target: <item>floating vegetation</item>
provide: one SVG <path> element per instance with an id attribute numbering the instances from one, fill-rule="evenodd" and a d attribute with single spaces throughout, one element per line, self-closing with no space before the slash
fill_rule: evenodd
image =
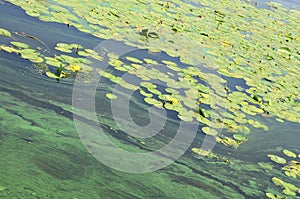
<path id="1" fill-rule="evenodd" d="M 266 196 L 271 199 L 289 199 L 286 197 L 275 194 L 271 193 L 266 193 Z"/>
<path id="2" fill-rule="evenodd" d="M 11 41 L 13 42 L 9 42 L 18 48 L 23 49 L 29 48 L 31 47 L 27 44 L 21 42 L 17 42 Z"/>
<path id="3" fill-rule="evenodd" d="M 235 148 L 247 140 L 246 134 L 253 128 L 268 130 L 268 126 L 258 121 L 256 116 L 273 117 L 280 122 L 288 121 L 300 123 L 299 79 L 298 77 L 300 61 L 299 44 L 300 33 L 297 22 L 300 16 L 300 11 L 293 9 L 287 10 L 279 4 L 270 3 L 271 10 L 258 9 L 254 6 L 243 1 L 236 0 L 221 2 L 206 1 L 202 2 L 203 7 L 197 7 L 184 1 L 171 3 L 166 7 L 160 2 L 130 2 L 123 0 L 119 1 L 101 2 L 82 0 L 75 0 L 71 2 L 64 2 L 60 0 L 53 0 L 48 4 L 42 1 L 27 1 L 7 0 L 12 3 L 23 8 L 28 15 L 38 18 L 43 21 L 60 23 L 75 27 L 80 31 L 102 39 L 114 39 L 123 42 L 128 45 L 154 52 L 165 52 L 171 57 L 179 57 L 178 63 L 168 59 L 156 60 L 131 56 L 120 57 L 113 52 L 107 52 L 111 71 L 98 71 L 101 76 L 116 84 L 130 90 L 139 90 L 147 104 L 177 112 L 179 118 L 184 121 L 189 122 L 196 120 L 206 125 L 206 133 L 215 136 L 218 142 Z M 73 77 L 77 72 L 88 73 L 92 70 L 91 61 L 87 57 L 97 60 L 103 60 L 103 56 L 81 44 L 71 44 L 61 41 L 55 45 L 56 55 L 51 55 L 32 47 L 21 41 L 13 41 L 8 44 L 0 44 L 0 50 L 10 53 L 20 54 L 22 58 L 38 64 L 46 64 L 48 68 L 45 74 L 51 78 Z M 136 84 L 130 83 L 115 75 L 115 71 L 128 73 L 142 82 Z M 234 85 L 236 89 L 227 88 L 224 76 L 245 81 L 245 86 Z M 210 130 L 221 126 L 226 128 L 223 136 L 217 137 L 215 132 Z M 15 30 L 7 30 L 1 27 L 0 36 L 10 37 Z M 155 85 L 152 80 L 157 80 L 165 87 L 164 91 Z M 271 159 L 285 164 L 282 158 L 271 155 Z M 54 68 L 62 67 L 61 73 L 56 73 Z M 217 72 L 207 72 L 210 68 Z M 42 43 L 38 38 L 31 36 Z"/>
<path id="4" fill-rule="evenodd" d="M 230 163 L 230 162 L 227 157 L 221 156 L 216 154 L 211 151 L 209 151 L 199 148 L 192 148 L 191 151 L 196 154 L 202 156 L 207 157 L 205 158 L 216 160 L 223 163 Z"/>
<path id="5" fill-rule="evenodd" d="M 68 69 L 74 72 L 77 72 L 81 70 L 81 67 L 77 65 L 71 65 L 66 69 Z"/>
<path id="6" fill-rule="evenodd" d="M 235 148 L 236 148 L 243 142 L 235 140 L 229 137 L 223 136 L 220 137 L 217 137 L 216 140 L 218 143 L 221 143 L 225 145 L 225 146 L 229 146 Z"/>
<path id="7" fill-rule="evenodd" d="M 245 135 L 238 134 L 234 134 L 233 137 L 235 139 L 239 141 L 245 142 L 246 140 L 247 142 L 247 137 L 243 136 Z"/>
<path id="8" fill-rule="evenodd" d="M 269 158 L 273 161 L 279 164 L 286 164 L 286 160 L 283 158 L 276 155 L 268 155 Z"/>
<path id="9" fill-rule="evenodd" d="M 289 196 L 296 196 L 297 193 L 300 193 L 300 188 L 299 188 L 292 184 L 284 181 L 276 177 L 273 177 L 272 180 L 274 184 L 283 188 L 283 193 Z"/>
<path id="10" fill-rule="evenodd" d="M 202 130 L 206 135 L 217 136 L 218 134 L 218 132 L 214 129 L 207 127 L 203 127 Z"/>
<path id="11" fill-rule="evenodd" d="M 298 182 L 297 178 L 300 178 L 300 163 L 298 159 L 297 161 L 297 155 L 293 152 L 287 149 L 283 149 L 282 152 L 287 158 L 287 160 L 283 158 L 276 155 L 268 155 L 269 158 L 274 162 L 280 165 L 280 171 L 284 173 L 286 175 L 286 179 L 283 180 L 282 178 L 274 177 L 272 178 L 272 182 L 276 185 L 281 187 L 283 190 L 283 194 L 287 195 L 288 196 L 295 196 L 300 193 L 300 188 L 293 184 L 294 182 Z M 261 167 L 269 171 L 271 171 L 275 169 L 278 165 L 274 165 L 270 164 L 273 162 L 264 163 L 266 162 L 262 162 L 258 163 Z M 268 198 L 282 198 L 281 196 L 276 197 L 276 195 L 271 193 L 266 194 Z"/>
<path id="12" fill-rule="evenodd" d="M 11 35 L 10 31 L 6 30 L 7 29 L 0 28 L 0 36 L 12 37 L 11 36 Z"/>
<path id="13" fill-rule="evenodd" d="M 300 178 L 300 163 L 299 161 L 291 160 L 292 161 L 288 162 L 288 164 L 282 168 L 282 169 L 287 176 L 294 178 Z"/>
<path id="14" fill-rule="evenodd" d="M 111 99 L 109 100 L 117 99 L 117 96 L 111 93 L 107 93 L 105 94 L 106 98 Z"/>
<path id="15" fill-rule="evenodd" d="M 19 50 L 9 46 L 1 45 L 0 46 L 0 50 L 7 51 L 5 52 L 12 53 L 18 53 L 19 51 Z"/>
<path id="16" fill-rule="evenodd" d="M 284 149 L 283 152 L 286 156 L 293 158 L 296 158 L 297 156 L 295 153 L 286 149 Z"/>
<path id="17" fill-rule="evenodd" d="M 82 46 L 78 44 L 71 44 L 61 43 L 57 43 L 55 47 L 55 49 L 60 51 L 63 52 L 68 53 L 72 53 L 73 51 L 74 49 L 76 53 L 77 52 L 78 52 L 79 49 L 82 49 Z"/>

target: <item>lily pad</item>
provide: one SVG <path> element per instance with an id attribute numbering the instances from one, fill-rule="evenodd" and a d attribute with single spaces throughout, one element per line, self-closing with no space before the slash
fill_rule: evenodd
<path id="1" fill-rule="evenodd" d="M 19 48 L 24 49 L 30 48 L 31 47 L 27 44 L 22 42 L 15 42 L 14 41 L 10 42 L 10 43 Z"/>
<path id="2" fill-rule="evenodd" d="M 243 136 L 245 135 L 238 134 L 234 134 L 233 137 L 235 139 L 239 141 L 245 142 L 246 140 L 247 142 L 247 137 Z"/>
<path id="3" fill-rule="evenodd" d="M 279 164 L 286 164 L 286 160 L 283 158 L 276 155 L 268 155 L 269 158 L 273 161 Z"/>
<path id="4" fill-rule="evenodd" d="M 192 148 L 192 150 L 191 148 L 192 152 L 196 153 L 196 154 L 204 156 L 208 156 L 208 155 L 210 152 L 209 151 L 198 148 Z"/>
<path id="5" fill-rule="evenodd" d="M 202 130 L 206 135 L 217 136 L 218 134 L 218 132 L 216 130 L 209 127 L 203 127 Z"/>
<path id="6" fill-rule="evenodd" d="M 297 194 L 300 190 L 300 188 L 299 188 L 292 184 L 284 181 L 276 177 L 273 177 L 272 180 L 274 184 L 283 188 L 283 193 L 290 196 L 296 196 L 296 192 Z"/>
<path id="7" fill-rule="evenodd" d="M 46 74 L 48 77 L 56 79 L 59 79 L 60 77 L 53 73 L 49 71 L 47 71 Z"/>
<path id="8" fill-rule="evenodd" d="M 5 51 L 9 53 L 14 53 L 12 52 L 17 53 L 20 51 L 16 49 L 8 46 L 0 45 L 0 50 L 1 50 Z"/>
<path id="9" fill-rule="evenodd" d="M 12 37 L 11 36 L 11 35 L 10 31 L 7 30 L 3 28 L 0 28 L 0 36 Z"/>
<path id="10" fill-rule="evenodd" d="M 146 97 L 145 99 L 144 97 L 144 101 L 149 104 L 152 105 L 153 105 L 158 108 L 162 108 L 163 105 L 162 102 L 161 102 L 157 100 L 152 98 Z"/>
<path id="11" fill-rule="evenodd" d="M 111 99 L 109 100 L 117 99 L 117 96 L 111 93 L 107 93 L 105 94 L 106 98 Z"/>
<path id="12" fill-rule="evenodd" d="M 284 149 L 283 152 L 286 156 L 293 158 L 296 158 L 297 156 L 295 153 L 286 149 Z"/>
<path id="13" fill-rule="evenodd" d="M 144 62 L 136 58 L 128 56 L 124 57 L 127 58 L 125 59 L 131 62 L 138 63 L 136 64 L 141 64 Z"/>

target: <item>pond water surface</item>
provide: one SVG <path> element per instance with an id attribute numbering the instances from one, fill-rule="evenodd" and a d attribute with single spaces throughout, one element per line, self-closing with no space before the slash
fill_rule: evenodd
<path id="1" fill-rule="evenodd" d="M 188 149 L 181 157 L 168 166 L 152 172 L 140 173 L 129 173 L 116 170 L 105 165 L 96 159 L 86 148 L 81 141 L 73 120 L 72 97 L 74 78 L 67 78 L 57 81 L 46 76 L 42 66 L 33 64 L 17 55 L 0 50 L 0 97 L 0 198 L 210 198 L 267 198 L 266 193 L 272 193 L 281 197 L 300 198 L 300 190 L 294 195 L 286 195 L 282 192 L 283 188 L 273 183 L 272 178 L 277 177 L 300 187 L 299 178 L 288 178 L 282 170 L 282 165 L 272 162 L 267 155 L 272 154 L 285 157 L 281 152 L 286 148 L 300 155 L 299 134 L 300 124 L 286 121 L 282 124 L 273 117 L 254 116 L 260 121 L 268 126 L 268 130 L 252 128 L 247 141 L 236 149 L 217 143 L 212 150 L 216 156 L 205 157 L 195 154 L 190 150 L 194 147 L 198 147 L 205 137 L 201 130 L 202 124 L 198 128 L 198 133 Z M 13 40 L 27 42 L 35 46 L 41 46 L 50 55 L 58 53 L 54 48 L 57 42 L 75 43 L 84 44 L 85 48 L 92 49 L 103 40 L 62 24 L 49 22 L 43 22 L 38 19 L 29 16 L 20 8 L 4 1 L 0 1 L 0 27 L 20 33 L 13 36 Z M 153 138 L 145 139 L 138 139 L 128 135 L 116 125 L 112 116 L 110 102 L 104 95 L 112 89 L 112 83 L 101 79 L 96 91 L 95 101 L 98 121 L 108 137 L 120 147 L 129 151 L 144 152 L 161 147 L 171 139 L 177 130 L 180 121 L 174 112 L 168 112 L 168 119 L 161 133 Z M 145 104 L 139 94 L 135 94 L 131 103 L 131 111 L 135 122 L 145 126 L 150 121 Z M 171 57 L 165 53 L 151 53 L 146 50 L 137 50 L 126 54 L 140 58 L 146 57 L 158 60 L 168 60 L 179 63 L 179 59 Z M 238 84 L 243 87 L 247 85 L 241 80 L 228 78 L 228 86 Z M 299 2 L 291 1 L 278 1 L 289 7 L 299 7 Z M 0 44 L 8 44 L 11 40 L 5 37 L 0 37 Z M 28 35 L 34 35 L 39 40 L 22 36 L 22 31 Z M 286 157 L 287 160 L 299 160 L 299 156 L 296 158 Z M 42 46 L 40 41 L 46 44 Z M 262 163 L 266 163 L 264 168 Z"/>

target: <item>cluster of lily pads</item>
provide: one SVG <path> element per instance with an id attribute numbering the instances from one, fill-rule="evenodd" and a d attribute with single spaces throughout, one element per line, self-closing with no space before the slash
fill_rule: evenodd
<path id="1" fill-rule="evenodd" d="M 293 196 L 300 195 L 300 188 L 293 184 L 294 183 L 298 181 L 300 177 L 300 154 L 297 155 L 295 152 L 285 149 L 281 151 L 284 156 L 275 155 L 273 154 L 269 154 L 268 156 L 272 162 L 276 163 L 276 166 L 269 162 L 267 163 L 260 162 L 259 165 L 268 170 L 274 169 L 272 168 L 275 167 L 279 166 L 281 171 L 286 175 L 286 180 L 281 179 L 278 177 L 274 177 L 272 178 L 272 182 L 283 189 L 283 193 L 287 196 Z M 265 195 L 269 198 L 273 199 L 280 198 L 284 198 L 281 196 L 275 196 L 275 194 L 269 193 Z"/>
<path id="2" fill-rule="evenodd" d="M 299 77 L 300 53 L 300 33 L 297 22 L 300 16 L 300 11 L 293 9 L 288 10 L 276 3 L 269 3 L 269 9 L 259 9 L 243 1 L 237 0 L 216 2 L 207 0 L 202 0 L 201 3 L 192 0 L 186 1 L 127 1 L 123 0 L 104 2 L 81 0 L 68 1 L 56 0 L 41 1 L 37 0 L 20 1 L 14 0 L 7 0 L 12 3 L 23 8 L 27 14 L 47 22 L 56 22 L 76 27 L 80 31 L 104 39 L 114 39 L 141 49 L 147 49 L 152 52 L 165 52 L 172 57 L 178 57 L 183 65 L 167 60 L 154 60 L 147 58 L 141 60 L 131 56 L 119 57 L 112 52 L 108 52 L 110 70 L 103 71 L 99 70 L 99 74 L 112 82 L 130 90 L 138 90 L 147 104 L 177 112 L 180 119 L 187 122 L 197 121 L 206 125 L 203 129 L 203 133 L 215 137 L 216 141 L 235 148 L 247 140 L 247 135 L 252 127 L 267 130 L 267 126 L 258 121 L 254 116 L 273 116 L 280 122 L 286 120 L 300 123 Z M 36 49 L 32 49 L 26 43 L 12 41 L 10 45 L 1 44 L 0 49 L 7 52 L 20 54 L 22 58 L 27 59 L 36 64 L 51 66 L 45 74 L 50 77 L 58 79 L 64 77 L 76 75 L 77 72 L 88 73 L 92 70 L 91 63 L 87 56 L 97 60 L 102 60 L 102 56 L 93 50 L 85 48 L 79 44 L 57 43 L 55 48 L 60 54 L 51 57 Z M 115 75 L 115 71 L 126 73 L 139 80 L 137 84 L 131 83 L 119 76 Z M 234 85 L 230 88 L 226 87 L 228 77 L 238 80 L 244 80 L 247 86 Z M 11 32 L 1 27 L 0 35 L 11 37 Z M 205 71 L 198 67 L 199 64 L 204 64 L 205 68 L 217 71 L 217 74 Z M 227 128 L 227 133 L 218 136 L 218 128 Z M 106 97 L 110 99 L 117 98 L 112 94 L 107 92 Z M 159 84 L 152 82 L 159 81 Z"/>

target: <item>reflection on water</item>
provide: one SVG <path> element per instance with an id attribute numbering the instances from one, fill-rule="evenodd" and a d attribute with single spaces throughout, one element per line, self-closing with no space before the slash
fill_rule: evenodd
<path id="1" fill-rule="evenodd" d="M 232 149 L 218 144 L 213 151 L 218 157 L 200 157 L 188 151 L 184 156 L 171 165 L 156 172 L 141 174 L 128 174 L 111 169 L 98 162 L 82 145 L 74 127 L 71 105 L 72 87 L 72 82 L 61 81 L 59 84 L 36 72 L 29 62 L 19 59 L 17 55 L 0 52 L 0 90 L 1 94 L 0 113 L 0 169 L 0 198 L 7 198 L 161 198 L 265 198 L 265 192 L 280 193 L 281 189 L 275 186 L 271 181 L 272 176 L 284 177 L 281 171 L 275 168 L 267 172 L 259 166 L 257 162 L 270 162 L 266 155 L 274 153 L 278 154 L 283 149 L 288 149 L 300 153 L 299 142 L 299 124 L 285 123 L 280 123 L 271 118 L 260 118 L 271 127 L 267 132 L 255 129 L 249 136 L 249 140 L 237 149 Z M 86 46 L 92 48 L 95 43 L 100 43 L 99 39 L 84 34 L 55 23 L 42 23 L 25 15 L 17 8 L 4 6 L 0 6 L 0 24 L 20 32 L 24 32 L 36 35 L 52 49 L 57 42 L 62 41 L 85 43 Z M 99 121 L 111 138 L 127 149 L 137 151 L 146 151 L 158 147 L 173 135 L 176 130 L 176 121 L 170 120 L 161 136 L 144 143 L 127 135 L 116 127 L 110 115 L 110 106 L 104 95 L 108 86 L 107 82 L 103 82 L 97 91 L 97 106 L 102 108 L 97 110 L 100 117 Z M 200 131 L 191 147 L 198 146 L 204 138 Z M 133 113 L 148 112 L 143 110 L 143 106 L 138 107 L 133 104 L 132 109 Z M 147 118 L 142 116 L 136 120 Z"/>

